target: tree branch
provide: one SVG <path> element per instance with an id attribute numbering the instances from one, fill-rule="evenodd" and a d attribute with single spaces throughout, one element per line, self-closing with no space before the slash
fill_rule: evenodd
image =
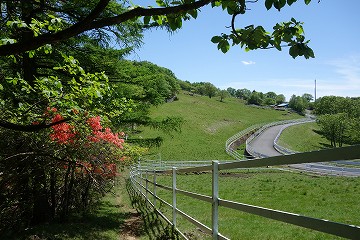
<path id="1" fill-rule="evenodd" d="M 9 44 L 0 46 L 0 56 L 4 56 L 22 53 L 23 52 L 36 49 L 46 44 L 52 43 L 67 39 L 76 35 L 82 32 L 86 31 L 86 29 L 104 10 L 109 4 L 110 0 L 100 0 L 96 7 L 90 12 L 88 16 L 81 21 L 73 25 L 68 28 L 63 30 L 56 33 L 50 34 L 50 33 L 42 35 L 38 37 L 34 37 L 26 41 L 21 41 L 14 44 L 8 45 Z"/>
<path id="2" fill-rule="evenodd" d="M 39 131 L 43 129 L 49 128 L 55 125 L 60 124 L 67 121 L 71 120 L 71 118 L 66 118 L 59 121 L 52 123 L 48 124 L 44 123 L 35 125 L 21 125 L 12 123 L 7 121 L 1 120 L 0 121 L 0 127 L 17 131 L 30 132 L 35 132 Z"/>
<path id="3" fill-rule="evenodd" d="M 20 41 L 16 43 L 4 45 L 0 46 L 0 56 L 5 56 L 17 54 L 27 51 L 36 49 L 46 44 L 50 44 L 68 39 L 86 31 L 90 30 L 123 23 L 128 20 L 143 16 L 150 16 L 172 14 L 200 8 L 212 2 L 214 0 L 200 0 L 190 4 L 185 4 L 172 7 L 158 8 L 147 8 L 137 7 L 121 14 L 117 16 L 105 18 L 99 20 L 95 20 L 107 6 L 110 0 L 100 0 L 98 4 L 86 18 L 70 27 L 55 33 L 49 33 L 34 37 L 26 41 Z"/>

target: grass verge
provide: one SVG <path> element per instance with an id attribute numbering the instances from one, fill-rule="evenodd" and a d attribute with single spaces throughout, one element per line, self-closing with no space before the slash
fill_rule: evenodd
<path id="1" fill-rule="evenodd" d="M 329 148 L 329 142 L 320 135 L 313 131 L 319 129 L 317 123 L 313 122 L 312 123 L 308 123 L 295 125 L 287 128 L 283 131 L 278 141 L 278 144 L 289 149 L 300 152 L 305 152 L 318 150 L 322 149 Z"/>

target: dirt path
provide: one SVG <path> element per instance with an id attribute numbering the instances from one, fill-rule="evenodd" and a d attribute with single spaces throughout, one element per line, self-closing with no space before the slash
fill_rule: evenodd
<path id="1" fill-rule="evenodd" d="M 129 198 L 128 194 L 126 190 L 126 186 L 125 179 L 121 179 L 118 187 L 124 190 L 122 193 L 117 196 L 117 200 L 116 201 L 119 206 L 120 207 L 122 212 L 126 214 L 127 216 L 123 223 L 119 226 L 120 230 L 119 240 L 139 240 L 140 238 L 143 234 L 143 224 L 144 226 L 143 220 L 140 213 L 139 213 L 131 206 L 131 202 Z"/>
<path id="2" fill-rule="evenodd" d="M 129 217 L 130 218 L 127 218 L 120 228 L 120 234 L 119 239 L 122 240 L 139 240 L 142 232 L 143 221 L 139 213 L 131 213 Z"/>

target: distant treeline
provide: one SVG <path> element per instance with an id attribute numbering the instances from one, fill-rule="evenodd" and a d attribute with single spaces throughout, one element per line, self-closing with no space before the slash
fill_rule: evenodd
<path id="1" fill-rule="evenodd" d="M 212 97 L 219 96 L 221 101 L 222 100 L 227 97 L 234 97 L 245 100 L 247 104 L 251 104 L 261 106 L 272 106 L 280 104 L 285 103 L 286 99 L 283 94 L 278 94 L 274 92 L 270 91 L 266 93 L 256 91 L 256 90 L 251 91 L 251 90 L 245 88 L 237 89 L 229 87 L 225 90 L 218 89 L 212 84 L 208 82 L 199 82 L 191 83 L 187 81 L 179 81 L 181 89 L 189 92 L 195 94 Z M 301 96 L 293 95 L 289 102 L 289 107 L 298 112 L 303 113 L 306 108 L 313 108 L 313 104 L 311 102 L 313 99 L 313 95 L 305 93 Z"/>

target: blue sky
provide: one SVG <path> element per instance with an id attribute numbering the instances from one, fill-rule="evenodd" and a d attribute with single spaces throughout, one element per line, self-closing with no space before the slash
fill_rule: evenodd
<path id="1" fill-rule="evenodd" d="M 315 59 L 307 60 L 301 57 L 294 59 L 288 54 L 288 48 L 284 48 L 281 52 L 273 49 L 269 50 L 258 50 L 246 52 L 238 46 L 232 47 L 228 53 L 224 54 L 210 41 L 212 36 L 230 32 L 226 27 L 230 25 L 231 17 L 219 8 L 206 7 L 201 10 L 197 19 L 185 22 L 182 29 L 171 34 L 163 30 L 150 30 L 145 33 L 144 44 L 137 52 L 127 58 L 131 60 L 149 61 L 172 70 L 179 79 L 194 82 L 210 82 L 220 89 L 231 87 L 238 89 L 244 88 L 264 92 L 274 91 L 278 94 L 284 94 L 288 101 L 292 94 L 299 95 L 306 93 L 314 94 L 314 81 L 317 80 L 317 97 L 328 95 L 345 96 L 360 96 L 360 15 L 358 11 L 360 7 L 360 1 L 356 0 L 341 1 L 323 0 L 320 3 L 316 0 L 307 5 L 301 0 L 291 6 L 287 6 L 279 12 L 274 9 L 267 11 L 262 0 L 258 3 L 247 5 L 251 9 L 244 15 L 238 17 L 236 25 L 238 28 L 252 24 L 264 26 L 266 30 L 270 31 L 276 22 L 289 21 L 293 16 L 296 20 L 304 22 L 305 36 L 311 40 L 309 46 L 315 51 Z"/>

